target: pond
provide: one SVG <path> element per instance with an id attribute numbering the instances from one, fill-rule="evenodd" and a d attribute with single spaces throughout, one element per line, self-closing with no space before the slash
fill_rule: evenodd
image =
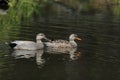
<path id="1" fill-rule="evenodd" d="M 0 80 L 119 80 L 120 78 L 120 57 L 119 53 L 120 43 L 120 32 L 119 34 L 120 26 L 120 22 L 119 24 L 120 19 L 119 17 L 111 16 L 107 16 L 98 14 L 96 15 L 84 15 L 72 17 L 69 17 L 65 18 L 64 16 L 56 17 L 50 17 L 46 19 L 41 18 L 40 16 L 37 21 L 36 18 L 32 21 L 27 23 L 22 22 L 24 23 L 14 25 L 11 31 L 9 31 L 9 34 L 2 32 L 4 33 L 0 40 Z M 53 40 L 56 39 L 64 39 L 68 40 L 69 35 L 73 33 L 77 34 L 82 40 L 80 41 L 76 41 L 78 45 L 78 49 L 74 51 L 80 53 L 80 56 L 76 59 L 71 59 L 70 55 L 64 54 L 57 54 L 60 52 L 55 52 L 51 54 L 51 52 L 43 50 L 37 51 L 14 51 L 6 44 L 5 43 L 10 41 L 17 40 L 30 40 L 35 41 L 35 38 L 37 33 L 42 33 L 46 34 L 47 37 Z M 42 54 L 42 59 L 41 57 Z"/>

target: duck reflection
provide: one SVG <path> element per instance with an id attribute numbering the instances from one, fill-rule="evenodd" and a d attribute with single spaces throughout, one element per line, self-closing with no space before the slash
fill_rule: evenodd
<path id="1" fill-rule="evenodd" d="M 69 54 L 69 58 L 72 60 L 77 60 L 80 56 L 81 54 L 78 50 L 77 52 L 77 48 L 69 48 L 71 47 L 65 48 L 61 47 L 59 48 L 53 47 L 55 48 L 51 47 L 47 47 L 45 51 L 48 53 L 53 54 L 64 54 L 62 53 L 67 54 Z"/>
<path id="2" fill-rule="evenodd" d="M 14 50 L 12 54 L 12 55 L 15 59 L 19 59 L 23 58 L 27 59 L 34 58 L 35 56 L 36 62 L 37 65 L 42 65 L 45 61 L 42 57 L 42 56 L 44 52 L 43 50 Z"/>

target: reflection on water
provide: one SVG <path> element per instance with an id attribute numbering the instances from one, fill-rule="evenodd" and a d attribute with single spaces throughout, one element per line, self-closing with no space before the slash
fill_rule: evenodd
<path id="1" fill-rule="evenodd" d="M 35 57 L 36 51 L 23 50 L 14 50 L 12 54 L 13 57 L 15 57 L 15 59 L 25 58 L 29 59 L 30 58 Z"/>
<path id="2" fill-rule="evenodd" d="M 76 17 L 75 18 L 71 17 L 65 19 L 63 16 L 56 17 L 52 17 L 48 19 L 39 18 L 32 19 L 34 20 L 28 23 L 24 23 L 24 22 L 19 25 L 13 26 L 12 30 L 7 32 L 1 32 L 0 41 L 0 80 L 36 80 L 40 79 L 45 80 L 59 80 L 63 79 L 64 80 L 119 80 L 120 78 L 119 73 L 120 75 L 120 54 L 119 56 L 120 40 L 119 34 L 120 26 L 120 22 L 119 24 L 120 19 L 119 17 L 111 16 L 106 16 L 101 14 L 97 14 L 93 16 L 88 16 L 88 15 Z M 32 51 L 14 51 L 13 54 L 11 50 L 7 45 L 3 44 L 7 41 L 18 40 L 33 40 L 35 39 L 35 35 L 40 32 L 45 33 L 48 38 L 53 39 L 51 38 L 58 39 L 67 39 L 69 35 L 69 34 L 74 33 L 78 34 L 82 39 L 82 41 L 81 42 L 77 42 L 78 44 L 78 48 L 76 49 L 70 49 L 66 50 L 62 49 L 56 50 L 58 49 L 49 49 L 41 51 L 36 52 Z M 73 59 L 69 61 L 65 59 L 65 60 L 60 59 L 66 54 L 66 52 L 69 59 Z M 38 65 L 44 65 L 42 68 L 38 68 Z M 74 60 L 74 55 L 75 56 L 81 56 L 79 57 Z M 82 54 L 78 53 L 80 51 Z M 57 55 L 52 55 L 53 53 Z M 11 55 L 13 56 L 15 57 L 11 57 Z"/>
<path id="3" fill-rule="evenodd" d="M 79 55 L 79 52 L 77 52 L 77 48 L 57 48 L 53 47 L 55 48 L 51 47 L 47 47 L 45 51 L 49 53 L 50 54 L 64 54 L 62 53 L 67 54 L 69 54 L 69 58 L 72 60 L 74 60 L 78 59 Z"/>
<path id="4" fill-rule="evenodd" d="M 43 54 L 45 54 L 43 49 L 41 50 L 15 50 L 11 53 L 11 57 L 12 56 L 16 59 L 28 59 L 35 58 L 37 66 L 38 65 L 43 65 L 41 64 L 45 63 L 45 59 L 43 58 Z M 72 60 L 77 60 L 80 56 L 80 54 L 79 56 L 80 52 L 77 52 L 77 48 L 56 48 L 48 47 L 45 49 L 45 53 L 46 52 L 49 54 L 69 54 L 69 58 Z"/>
<path id="5" fill-rule="evenodd" d="M 34 58 L 35 56 L 36 60 L 37 65 L 41 65 L 45 62 L 43 58 L 42 60 L 43 50 L 14 50 L 12 54 L 11 55 L 16 59 L 24 58 L 27 59 Z"/>

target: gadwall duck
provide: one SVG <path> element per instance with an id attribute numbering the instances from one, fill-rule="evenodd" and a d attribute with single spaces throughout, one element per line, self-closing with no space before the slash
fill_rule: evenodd
<path id="1" fill-rule="evenodd" d="M 35 50 L 42 49 L 44 46 L 42 41 L 40 40 L 45 39 L 49 41 L 51 41 L 47 38 L 46 38 L 45 34 L 41 33 L 40 33 L 38 34 L 37 34 L 36 38 L 36 42 L 30 41 L 23 41 L 17 40 L 9 43 L 9 45 L 11 48 L 21 50 L 21 49 L 26 50 Z"/>
<path id="2" fill-rule="evenodd" d="M 64 48 L 71 47 L 72 48 L 77 47 L 77 43 L 73 40 L 77 39 L 75 40 L 80 40 L 82 39 L 78 38 L 77 34 L 71 34 L 69 37 L 69 41 L 65 40 L 61 40 L 61 39 L 49 42 L 47 42 L 44 44 L 48 47 L 52 47 L 55 48 L 53 47 L 59 48 L 63 47 Z"/>

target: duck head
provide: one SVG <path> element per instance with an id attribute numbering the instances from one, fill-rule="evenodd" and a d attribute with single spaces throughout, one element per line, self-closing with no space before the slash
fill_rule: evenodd
<path id="1" fill-rule="evenodd" d="M 76 35 L 78 34 L 71 34 L 69 37 L 70 42 L 71 41 L 76 40 L 80 40 L 78 41 L 83 40 Z"/>
<path id="2" fill-rule="evenodd" d="M 38 34 L 37 34 L 36 38 L 37 42 L 43 42 L 40 40 L 44 39 L 48 41 L 52 41 L 46 37 L 44 33 L 40 33 Z"/>

